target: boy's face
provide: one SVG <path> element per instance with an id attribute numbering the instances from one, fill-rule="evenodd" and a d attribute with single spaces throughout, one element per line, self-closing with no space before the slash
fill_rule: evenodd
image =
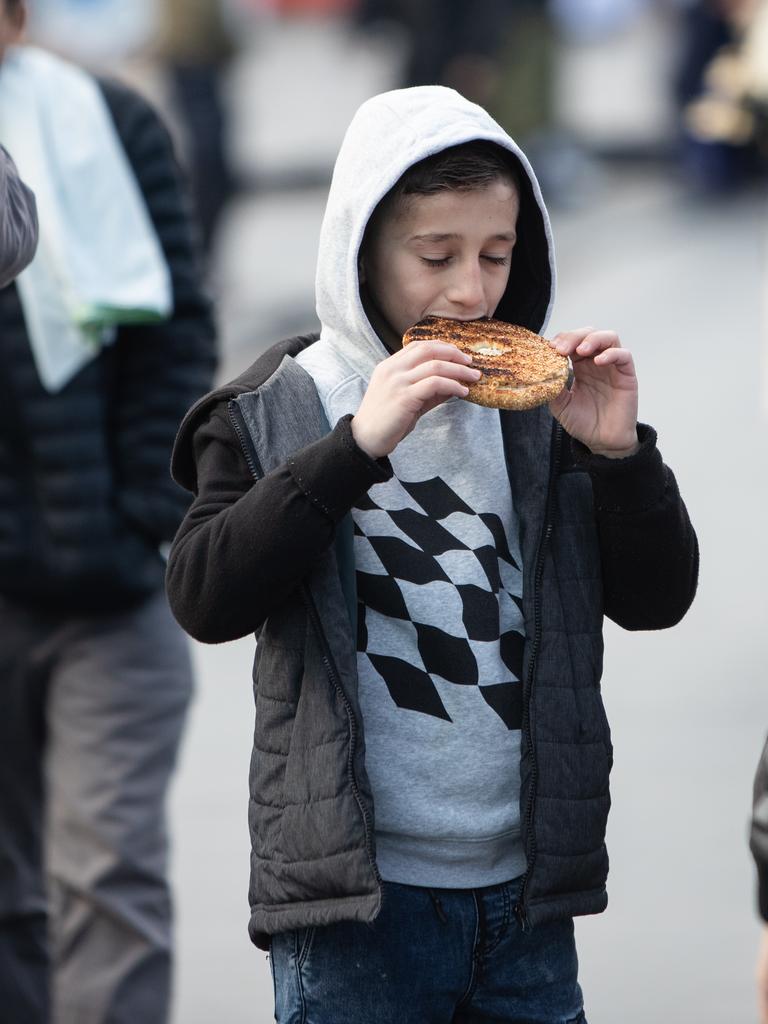
<path id="1" fill-rule="evenodd" d="M 403 332 L 429 314 L 463 321 L 492 316 L 507 287 L 519 208 L 518 192 L 511 180 L 500 178 L 480 190 L 446 190 L 428 195 L 403 196 L 397 199 L 374 228 L 361 254 L 361 280 L 378 310 L 385 319 L 391 336 L 383 339 L 393 350 L 401 346 Z"/>

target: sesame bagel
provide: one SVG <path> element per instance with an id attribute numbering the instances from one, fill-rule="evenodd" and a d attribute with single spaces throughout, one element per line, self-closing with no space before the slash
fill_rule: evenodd
<path id="1" fill-rule="evenodd" d="M 402 340 L 404 345 L 419 340 L 435 340 L 449 342 L 472 357 L 474 367 L 484 374 L 477 382 L 469 385 L 467 400 L 483 406 L 520 411 L 536 407 L 552 400 L 561 392 L 568 379 L 569 367 L 568 359 L 555 351 L 546 339 L 522 327 L 491 319 L 461 321 L 437 317 L 427 317 L 407 330 Z"/>

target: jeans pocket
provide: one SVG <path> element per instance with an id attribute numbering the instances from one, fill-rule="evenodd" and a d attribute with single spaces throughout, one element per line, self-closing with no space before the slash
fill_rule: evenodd
<path id="1" fill-rule="evenodd" d="M 316 930 L 316 927 L 313 926 L 302 929 L 295 930 L 295 953 L 297 968 L 301 970 L 311 950 Z"/>
<path id="2" fill-rule="evenodd" d="M 303 969 L 312 946 L 315 928 L 304 928 L 279 933 L 273 936 L 270 951 L 270 959 L 273 975 L 275 1006 L 275 1019 L 278 1024 L 305 1024 L 307 1017 L 307 1010 L 304 988 L 305 980 Z"/>

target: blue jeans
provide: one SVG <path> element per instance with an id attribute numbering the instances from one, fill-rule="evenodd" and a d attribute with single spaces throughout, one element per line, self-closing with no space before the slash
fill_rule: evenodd
<path id="1" fill-rule="evenodd" d="M 271 953 L 277 1024 L 567 1024 L 585 1024 L 572 919 L 522 930 L 514 912 L 520 880 L 477 890 L 434 890 L 385 882 L 381 913 L 372 924 L 345 922 L 274 935 Z"/>

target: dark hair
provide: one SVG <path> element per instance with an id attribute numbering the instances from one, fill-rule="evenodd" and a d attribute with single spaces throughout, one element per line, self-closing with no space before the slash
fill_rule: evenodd
<path id="1" fill-rule="evenodd" d="M 24 8 L 25 0 L 4 0 L 6 12 L 10 17 L 15 17 L 21 13 Z"/>
<path id="2" fill-rule="evenodd" d="M 376 207 L 368 222 L 362 247 L 377 229 L 383 219 L 401 199 L 416 195 L 430 195 L 449 190 L 466 191 L 481 190 L 500 178 L 512 181 L 519 190 L 520 178 L 512 156 L 496 144 L 483 140 L 476 140 L 448 148 L 421 160 L 409 167 Z"/>
<path id="3" fill-rule="evenodd" d="M 519 176 L 510 156 L 502 148 L 491 142 L 483 140 L 476 140 L 443 150 L 412 165 L 403 175 L 391 191 L 390 195 L 432 194 L 445 190 L 474 190 L 484 188 L 500 178 L 509 178 L 518 186 Z"/>

